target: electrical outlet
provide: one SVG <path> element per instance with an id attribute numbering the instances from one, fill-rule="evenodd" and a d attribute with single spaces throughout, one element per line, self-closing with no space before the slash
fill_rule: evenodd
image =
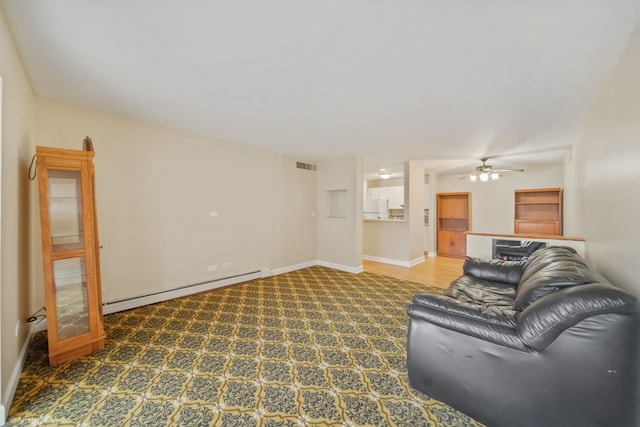
<path id="1" fill-rule="evenodd" d="M 208 271 L 216 271 L 217 269 L 217 265 L 209 265 L 208 267 Z"/>
<path id="2" fill-rule="evenodd" d="M 227 262 L 225 263 L 224 263 L 222 267 L 224 268 L 222 269 L 227 269 L 231 267 L 231 263 Z"/>
<path id="3" fill-rule="evenodd" d="M 218 217 L 218 211 L 209 211 L 209 216 L 212 217 Z"/>

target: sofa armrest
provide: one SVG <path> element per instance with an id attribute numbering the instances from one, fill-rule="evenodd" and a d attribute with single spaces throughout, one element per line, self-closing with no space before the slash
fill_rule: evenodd
<path id="1" fill-rule="evenodd" d="M 446 329 L 484 340 L 492 343 L 522 351 L 528 351 L 527 347 L 523 344 L 521 339 L 518 335 L 515 328 L 504 323 L 496 322 L 494 318 L 489 317 L 450 298 L 440 296 L 420 294 L 417 301 L 407 307 L 407 313 L 412 321 L 424 321 Z"/>
<path id="2" fill-rule="evenodd" d="M 615 287 L 596 283 L 566 288 L 549 294 L 530 304 L 520 315 L 518 321 L 517 333 L 528 347 L 539 352 L 547 347 L 564 331 L 586 318 L 602 314 L 638 314 L 638 304 L 635 297 Z"/>

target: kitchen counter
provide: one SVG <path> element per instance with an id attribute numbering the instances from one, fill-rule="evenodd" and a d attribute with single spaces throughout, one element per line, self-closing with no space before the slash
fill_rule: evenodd
<path id="1" fill-rule="evenodd" d="M 368 219 L 363 219 L 363 221 L 368 222 L 406 222 L 406 220 L 404 219 L 376 219 L 366 218 Z"/>

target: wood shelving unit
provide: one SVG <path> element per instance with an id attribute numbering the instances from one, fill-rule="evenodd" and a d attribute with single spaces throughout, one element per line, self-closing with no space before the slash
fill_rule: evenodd
<path id="1" fill-rule="evenodd" d="M 550 235 L 560 236 L 563 232 L 562 227 L 562 208 L 563 192 L 561 188 L 541 188 L 537 189 L 529 189 L 515 190 L 515 209 L 514 232 L 517 234 L 527 234 Z"/>
<path id="2" fill-rule="evenodd" d="M 438 255 L 456 257 L 464 257 L 466 254 L 466 233 L 470 228 L 470 193 L 439 193 L 437 196 L 437 225 L 438 229 L 437 236 L 438 240 L 437 245 L 437 249 Z"/>

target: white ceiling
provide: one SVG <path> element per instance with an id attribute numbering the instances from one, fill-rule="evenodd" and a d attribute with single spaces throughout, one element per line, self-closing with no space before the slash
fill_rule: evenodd
<path id="1" fill-rule="evenodd" d="M 314 0 L 130 0 L 126 1 L 42 0 L 0 0 L 3 10 L 36 95 L 72 103 L 229 142 L 249 145 L 310 161 L 354 155 L 367 158 L 368 167 L 377 168 L 407 160 L 424 160 L 426 165 L 443 170 L 461 170 L 478 165 L 479 157 L 499 155 L 492 163 L 498 167 L 521 167 L 529 161 L 560 161 L 558 154 L 575 140 L 590 105 L 598 98 L 640 19 L 639 0 Z"/>

